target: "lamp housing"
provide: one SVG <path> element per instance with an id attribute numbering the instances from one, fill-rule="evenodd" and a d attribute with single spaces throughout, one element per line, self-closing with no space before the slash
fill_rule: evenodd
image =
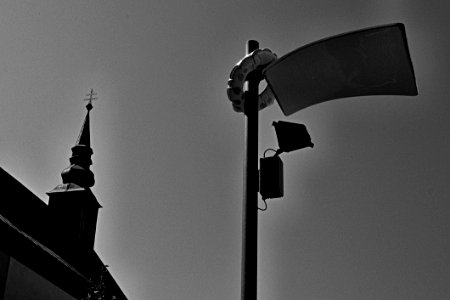
<path id="1" fill-rule="evenodd" d="M 311 138 L 307 130 L 305 125 L 296 123 L 281 121 L 279 121 L 272 124 L 275 128 L 279 146 L 277 153 L 288 152 L 308 147 L 312 147 L 315 145 L 311 142 Z"/>

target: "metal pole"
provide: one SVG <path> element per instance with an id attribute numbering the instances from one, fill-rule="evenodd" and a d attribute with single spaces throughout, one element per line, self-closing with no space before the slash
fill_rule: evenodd
<path id="1" fill-rule="evenodd" d="M 259 176 L 258 175 L 258 115 L 259 111 L 258 102 L 258 87 L 261 80 L 262 76 L 260 71 L 254 71 L 247 77 L 247 90 L 245 93 L 245 105 L 244 110 L 246 117 L 246 149 L 244 183 L 243 214 L 242 258 L 241 291 L 241 300 L 257 300 L 257 260 L 258 208 L 257 210 Z M 247 54 L 248 54 L 259 48 L 259 42 L 250 39 L 247 43 Z"/>

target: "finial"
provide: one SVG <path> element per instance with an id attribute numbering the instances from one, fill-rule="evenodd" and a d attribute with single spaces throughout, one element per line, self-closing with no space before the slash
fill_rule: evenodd
<path id="1" fill-rule="evenodd" d="M 93 108 L 92 103 L 93 100 L 97 100 L 99 98 L 95 97 L 97 96 L 97 92 L 96 94 L 93 89 L 91 89 L 89 94 L 86 94 L 87 99 L 86 97 L 84 100 L 84 101 L 88 101 L 88 105 L 87 103 L 86 107 L 88 110 L 89 111 Z"/>

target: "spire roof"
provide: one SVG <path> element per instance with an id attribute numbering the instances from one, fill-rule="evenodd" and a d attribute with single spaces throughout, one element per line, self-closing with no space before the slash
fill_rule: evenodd
<path id="1" fill-rule="evenodd" d="M 93 108 L 92 101 L 97 100 L 97 93 L 96 93 L 91 89 L 89 94 L 86 95 L 85 101 L 88 101 L 88 104 L 86 105 L 87 113 L 82 127 L 76 143 L 77 145 L 81 145 L 90 146 L 90 129 L 89 114 L 90 112 Z"/>
<path id="2" fill-rule="evenodd" d="M 90 111 L 89 108 L 80 132 L 77 140 L 76 145 L 83 145 L 91 147 L 90 146 L 90 130 L 89 113 Z"/>
<path id="3" fill-rule="evenodd" d="M 64 184 L 75 184 L 81 187 L 87 188 L 93 186 L 95 182 L 93 173 L 89 168 L 92 163 L 91 156 L 93 152 L 90 146 L 90 112 L 93 108 L 92 101 L 98 99 L 92 88 L 90 92 L 84 100 L 89 102 L 86 106 L 87 111 L 85 119 L 74 147 L 72 147 L 72 155 L 70 158 L 71 165 L 64 170 L 63 170 L 61 174 Z"/>

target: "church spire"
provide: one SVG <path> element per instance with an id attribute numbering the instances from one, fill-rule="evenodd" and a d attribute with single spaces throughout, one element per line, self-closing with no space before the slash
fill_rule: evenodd
<path id="1" fill-rule="evenodd" d="M 79 185 L 81 187 L 88 188 L 93 186 L 95 182 L 93 173 L 89 168 L 92 163 L 91 156 L 93 152 L 90 146 L 90 129 L 89 114 L 93 107 L 92 105 L 92 101 L 98 99 L 92 88 L 90 92 L 84 100 L 89 101 L 86 106 L 87 110 L 86 116 L 75 145 L 72 149 L 72 155 L 70 159 L 71 166 L 62 171 L 61 175 L 64 183 L 71 183 Z"/>
<path id="2" fill-rule="evenodd" d="M 89 168 L 92 163 L 91 156 L 93 152 L 90 145 L 90 133 L 89 114 L 93 107 L 91 102 L 96 99 L 94 91 L 92 89 L 87 96 L 88 103 L 86 106 L 87 111 L 85 119 L 75 144 L 72 148 L 72 155 L 70 158 L 70 166 L 63 170 L 61 174 L 63 183 L 58 185 L 51 191 L 47 193 L 49 196 L 48 207 L 54 223 L 54 238 L 52 242 L 57 250 L 58 249 L 70 257 L 76 258 L 78 249 L 82 248 L 93 249 L 95 240 L 96 226 L 98 211 L 101 206 L 90 189 L 95 184 L 94 175 Z"/>

